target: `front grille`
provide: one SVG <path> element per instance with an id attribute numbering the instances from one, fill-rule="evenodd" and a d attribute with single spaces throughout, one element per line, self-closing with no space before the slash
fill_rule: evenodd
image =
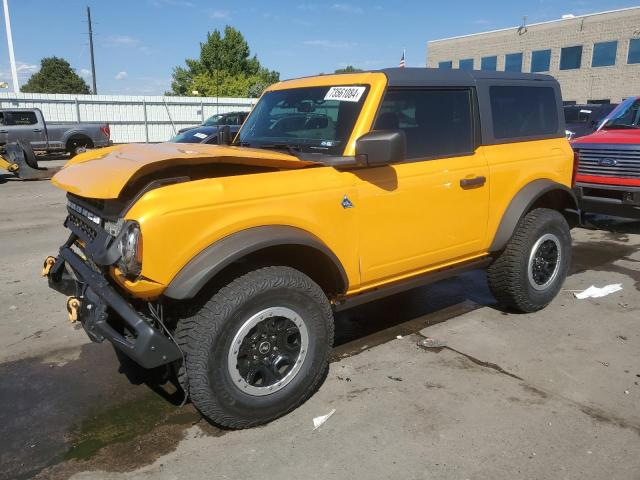
<path id="1" fill-rule="evenodd" d="M 579 165 L 578 174 L 584 175 L 626 178 L 640 178 L 640 148 L 636 150 L 628 150 L 611 148 L 595 149 L 589 148 L 579 149 Z"/>
<path id="2" fill-rule="evenodd" d="M 97 199 L 85 197 L 80 197 L 70 193 L 67 195 L 68 199 L 77 204 L 83 205 L 89 208 L 96 213 L 99 214 L 105 209 L 105 200 L 101 199 Z"/>
<path id="3" fill-rule="evenodd" d="M 97 233 L 94 227 L 81 217 L 69 213 L 67 220 L 68 224 L 72 225 L 85 234 L 90 241 L 95 240 Z"/>

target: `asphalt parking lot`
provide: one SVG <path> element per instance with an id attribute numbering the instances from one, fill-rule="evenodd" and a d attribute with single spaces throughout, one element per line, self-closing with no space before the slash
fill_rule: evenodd
<path id="1" fill-rule="evenodd" d="M 348 311 L 337 316 L 337 340 L 329 375 L 317 394 L 293 413 L 266 426 L 244 431 L 222 431 L 202 420 L 190 404 L 180 407 L 180 393 L 121 368 L 109 344 L 90 344 L 83 331 L 67 323 L 64 297 L 48 289 L 40 274 L 43 258 L 64 241 L 64 195 L 46 182 L 19 182 L 0 175 L 0 244 L 3 258 L 0 280 L 0 479 L 29 478 L 119 479 L 263 478 L 474 479 L 627 479 L 640 478 L 640 223 L 598 220 L 593 228 L 574 230 L 574 263 L 563 291 L 546 310 L 532 315 L 508 314 L 495 308 L 483 272 L 474 272 Z M 621 282 L 623 290 L 599 299 L 577 300 L 573 294 L 592 285 L 601 286 Z M 425 349 L 417 344 L 426 336 L 447 343 L 443 349 Z M 312 419 L 336 409 L 334 415 L 314 431 Z"/>

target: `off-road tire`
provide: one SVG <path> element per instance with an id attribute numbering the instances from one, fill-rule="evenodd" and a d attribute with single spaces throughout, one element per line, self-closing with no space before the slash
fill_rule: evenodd
<path id="1" fill-rule="evenodd" d="M 548 305 L 555 297 L 560 290 L 565 279 L 571 262 L 571 238 L 569 225 L 562 214 L 554 210 L 543 208 L 538 208 L 527 213 L 519 222 L 505 249 L 500 253 L 489 267 L 487 273 L 489 288 L 500 305 L 509 309 L 524 313 L 537 311 Z M 529 277 L 529 259 L 536 242 L 547 234 L 553 234 L 560 242 L 560 265 L 554 280 L 542 290 L 535 289 Z"/>
<path id="2" fill-rule="evenodd" d="M 333 316 L 329 301 L 321 288 L 306 275 L 292 268 L 284 266 L 270 266 L 251 271 L 237 278 L 221 288 L 195 313 L 179 320 L 174 336 L 185 355 L 185 365 L 179 369 L 180 382 L 188 392 L 192 402 L 202 415 L 214 423 L 224 427 L 236 429 L 248 428 L 269 422 L 297 408 L 315 392 L 326 373 L 334 334 Z M 264 309 L 277 306 L 294 309 L 304 321 L 308 330 L 308 350 L 299 371 L 288 384 L 276 392 L 262 396 L 248 395 L 234 384 L 228 369 L 228 356 L 234 337 L 248 317 Z"/>

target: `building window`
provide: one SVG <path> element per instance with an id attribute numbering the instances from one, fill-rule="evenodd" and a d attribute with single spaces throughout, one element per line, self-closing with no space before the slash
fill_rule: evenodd
<path id="1" fill-rule="evenodd" d="M 459 61 L 459 69 L 464 70 L 473 70 L 474 68 L 474 59 L 464 59 Z"/>
<path id="2" fill-rule="evenodd" d="M 539 72 L 549 72 L 550 68 L 551 50 L 542 50 L 538 51 L 532 51 L 531 70 L 532 73 Z"/>
<path id="3" fill-rule="evenodd" d="M 497 69 L 497 56 L 489 56 L 487 57 L 482 57 L 481 62 L 481 70 L 496 71 Z"/>
<path id="4" fill-rule="evenodd" d="M 610 99 L 589 99 L 588 98 L 587 103 L 590 104 L 608 105 L 611 103 Z"/>
<path id="5" fill-rule="evenodd" d="M 550 87 L 506 86 L 490 86 L 490 96 L 494 133 L 495 139 L 503 139 L 546 136 L 556 134 L 559 126 L 558 117 L 558 106 L 554 89 Z"/>
<path id="6" fill-rule="evenodd" d="M 582 52 L 583 48 L 581 45 L 579 46 L 566 47 L 561 49 L 560 66 L 560 70 L 581 69 Z"/>
<path id="7" fill-rule="evenodd" d="M 522 68 L 523 54 L 521 53 L 513 53 L 505 55 L 505 71 L 510 72 L 521 72 Z"/>
<path id="8" fill-rule="evenodd" d="M 594 47 L 592 61 L 592 67 L 598 67 L 611 66 L 615 65 L 616 60 L 618 41 L 611 41 L 607 42 L 594 43 Z"/>
<path id="9" fill-rule="evenodd" d="M 449 90 L 390 89 L 386 92 L 373 128 L 379 130 L 398 129 L 403 130 L 406 136 L 407 159 L 433 158 L 471 154 L 474 150 L 473 120 L 471 104 L 472 100 L 471 91 L 467 89 Z"/>
<path id="10" fill-rule="evenodd" d="M 628 64 L 640 64 L 640 38 L 635 38 L 630 40 L 629 44 L 628 59 Z"/>
<path id="11" fill-rule="evenodd" d="M 452 69 L 452 66 L 453 62 L 451 61 L 441 61 L 443 62 L 439 62 L 439 68 L 442 69 Z"/>

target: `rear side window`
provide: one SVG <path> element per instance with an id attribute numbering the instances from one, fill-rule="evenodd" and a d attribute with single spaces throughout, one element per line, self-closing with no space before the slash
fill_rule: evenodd
<path id="1" fill-rule="evenodd" d="M 5 125 L 33 125 L 37 123 L 36 113 L 32 112 L 24 112 L 14 111 L 12 112 L 7 112 L 5 119 Z"/>
<path id="2" fill-rule="evenodd" d="M 471 91 L 466 89 L 458 90 L 423 90 L 403 89 L 401 90 L 389 90 L 386 94 L 374 125 L 374 130 L 395 130 L 400 129 L 405 132 L 407 141 L 407 158 L 412 159 L 461 155 L 472 153 L 474 149 L 471 101 Z"/>
<path id="3" fill-rule="evenodd" d="M 494 134 L 495 139 L 503 139 L 529 137 L 544 136 L 557 133 L 558 129 L 558 109 L 554 89 L 549 87 L 497 86 L 491 86 L 490 91 L 490 96 Z"/>

